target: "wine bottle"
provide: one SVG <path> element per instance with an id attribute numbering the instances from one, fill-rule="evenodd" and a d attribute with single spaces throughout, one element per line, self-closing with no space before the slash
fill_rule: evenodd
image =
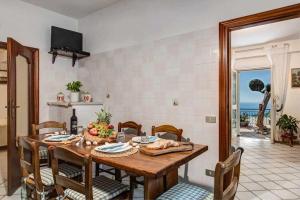
<path id="1" fill-rule="evenodd" d="M 77 117 L 75 113 L 75 109 L 73 109 L 73 114 L 70 121 L 70 128 L 71 134 L 77 134 L 77 126 L 78 122 Z"/>

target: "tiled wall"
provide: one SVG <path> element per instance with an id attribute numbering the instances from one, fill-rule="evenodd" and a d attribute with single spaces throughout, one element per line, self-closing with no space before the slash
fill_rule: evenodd
<path id="1" fill-rule="evenodd" d="M 119 49 L 94 55 L 80 62 L 79 80 L 82 80 L 85 86 L 94 96 L 95 100 L 103 101 L 113 115 L 112 122 L 115 124 L 120 121 L 125 121 L 132 120 L 143 124 L 143 130 L 149 134 L 152 125 L 156 125 L 168 123 L 173 124 L 184 130 L 184 136 L 191 138 L 192 142 L 206 144 L 209 146 L 209 151 L 192 161 L 189 169 L 190 179 L 199 183 L 203 183 L 212 186 L 213 180 L 205 175 L 205 168 L 213 169 L 218 158 L 218 122 L 214 124 L 205 123 L 205 116 L 209 115 L 218 117 L 218 27 L 213 28 L 167 38 L 134 46 Z M 178 101 L 179 106 L 173 106 L 173 99 Z M 105 97 L 110 93 L 110 98 Z"/>

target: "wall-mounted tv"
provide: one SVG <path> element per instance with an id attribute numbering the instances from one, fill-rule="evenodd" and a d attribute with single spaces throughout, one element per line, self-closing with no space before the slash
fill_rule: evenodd
<path id="1" fill-rule="evenodd" d="M 65 50 L 70 51 L 81 52 L 82 50 L 82 38 L 83 38 L 82 34 L 77 32 L 68 30 L 61 28 L 53 26 L 51 28 L 51 50 Z"/>

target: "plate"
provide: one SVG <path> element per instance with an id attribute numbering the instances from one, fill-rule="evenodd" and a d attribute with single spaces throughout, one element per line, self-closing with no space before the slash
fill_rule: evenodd
<path id="1" fill-rule="evenodd" d="M 141 136 L 137 136 L 132 138 L 132 142 L 145 144 L 152 143 L 158 140 L 158 137 L 156 136 L 145 136 L 148 138 L 148 142 L 141 142 L 141 138 L 143 138 Z"/>
<path id="2" fill-rule="evenodd" d="M 53 135 L 45 139 L 47 141 L 58 142 L 67 141 L 75 138 L 75 136 L 73 135 Z"/>
<path id="3" fill-rule="evenodd" d="M 130 143 L 113 143 L 111 144 L 107 143 L 107 144 L 96 147 L 95 150 L 100 152 L 107 153 L 121 153 L 129 150 L 133 147 L 132 146 L 128 144 Z"/>

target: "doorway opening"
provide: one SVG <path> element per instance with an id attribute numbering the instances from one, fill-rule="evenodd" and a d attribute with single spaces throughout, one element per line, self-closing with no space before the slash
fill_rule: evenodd
<path id="1" fill-rule="evenodd" d="M 219 142 L 220 146 L 219 151 L 220 160 L 225 160 L 230 154 L 230 148 L 232 144 L 242 146 L 245 150 L 241 169 L 240 190 L 237 194 L 238 199 L 274 199 L 299 198 L 299 185 L 300 177 L 296 176 L 300 171 L 299 159 L 300 145 L 292 147 L 285 143 L 283 136 L 287 134 L 285 130 L 277 126 L 279 121 L 285 113 L 300 120 L 299 101 L 297 105 L 295 99 L 299 99 L 300 93 L 293 85 L 298 85 L 298 73 L 300 54 L 300 31 L 298 27 L 300 26 L 300 4 L 295 5 L 273 10 L 220 23 L 220 97 Z M 256 70 L 264 70 L 269 67 L 270 75 L 270 118 L 265 112 L 264 117 L 265 120 L 270 120 L 270 139 L 266 141 L 264 139 L 248 137 L 234 137 L 234 128 L 240 128 L 242 115 L 240 112 L 242 108 L 242 102 L 238 102 L 240 93 L 238 88 L 245 77 L 241 78 L 242 73 L 254 72 Z M 254 92 L 267 90 L 266 83 L 256 76 L 247 81 L 250 90 Z M 295 183 L 295 185 L 287 187 L 286 183 Z M 300 141 L 299 133 L 295 139 Z M 268 127 L 268 122 L 264 121 L 264 125 Z M 241 134 L 239 129 L 235 135 Z M 258 79 L 251 83 L 253 78 Z M 229 181 L 225 179 L 225 185 Z M 249 124 L 251 124 L 250 120 L 248 115 Z M 247 115 L 242 117 L 247 119 Z M 268 107 L 266 104 L 266 112 Z M 247 100 L 252 98 L 248 97 Z"/>
<path id="2" fill-rule="evenodd" d="M 263 139 L 271 141 L 271 113 L 270 92 L 266 94 L 267 90 L 265 89 L 270 86 L 271 77 L 271 73 L 270 69 L 241 70 L 236 68 L 232 68 L 232 112 L 232 144 L 236 143 L 236 138 L 241 137 Z M 262 87 L 258 90 L 254 90 L 257 88 L 251 88 L 254 84 L 256 87 L 258 83 Z"/>

